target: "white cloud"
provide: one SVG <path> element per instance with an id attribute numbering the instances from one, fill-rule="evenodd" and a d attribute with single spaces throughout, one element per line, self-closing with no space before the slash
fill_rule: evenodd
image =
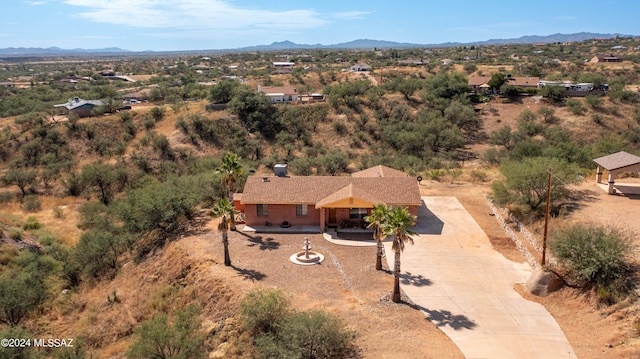
<path id="1" fill-rule="evenodd" d="M 345 19 L 350 20 L 359 19 L 370 13 L 371 12 L 361 11 L 352 11 L 348 12 L 332 13 L 332 17 L 339 19 Z"/>
<path id="2" fill-rule="evenodd" d="M 43 1 L 23 1 L 23 3 L 34 6 L 42 5 L 46 3 Z"/>
<path id="3" fill-rule="evenodd" d="M 303 9 L 297 10 L 278 11 L 258 9 L 242 8 L 222 0 L 177 0 L 173 1 L 155 0 L 64 0 L 65 4 L 86 8 L 86 10 L 78 12 L 80 16 L 91 21 L 146 28 L 201 29 L 241 29 L 250 28 L 273 29 L 293 29 L 314 28 L 324 25 L 328 22 L 321 18 L 320 14 L 312 10 Z"/>

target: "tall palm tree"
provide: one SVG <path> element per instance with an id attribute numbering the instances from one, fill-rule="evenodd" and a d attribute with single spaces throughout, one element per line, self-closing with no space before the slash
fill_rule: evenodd
<path id="1" fill-rule="evenodd" d="M 239 161 L 239 157 L 234 153 L 228 153 L 223 156 L 221 166 L 215 170 L 221 174 L 221 180 L 227 189 L 228 193 L 228 198 L 229 202 L 233 204 L 233 196 L 235 183 L 237 182 L 238 177 L 243 174 L 243 170 L 241 165 Z M 235 222 L 235 218 L 231 217 L 230 230 L 236 230 Z"/>
<path id="2" fill-rule="evenodd" d="M 401 263 L 400 265 L 401 252 L 403 251 L 406 242 L 415 243 L 411 236 L 417 234 L 409 229 L 411 227 L 415 224 L 416 216 L 410 214 L 407 207 L 393 207 L 390 211 L 387 220 L 383 224 L 383 233 L 386 235 L 394 235 L 393 239 L 392 248 L 395 253 L 394 270 L 394 286 L 392 296 L 392 301 L 396 303 L 401 302 L 400 288 L 399 284 Z"/>
<path id="3" fill-rule="evenodd" d="M 367 228 L 374 227 L 374 238 L 377 242 L 376 265 L 376 270 L 382 270 L 382 259 L 384 247 L 383 246 L 382 241 L 386 236 L 383 232 L 383 225 L 387 220 L 390 212 L 390 208 L 384 204 L 380 204 L 373 207 L 370 215 L 365 217 L 364 220 L 368 223 Z"/>
<path id="4" fill-rule="evenodd" d="M 218 226 L 218 231 L 222 232 L 222 241 L 224 248 L 224 262 L 225 266 L 230 266 L 231 264 L 229 253 L 228 244 L 228 231 L 232 222 L 232 220 L 237 211 L 233 207 L 232 203 L 228 199 L 224 198 L 221 199 L 215 204 L 210 213 L 210 215 L 217 218 L 221 217 L 221 221 Z"/>

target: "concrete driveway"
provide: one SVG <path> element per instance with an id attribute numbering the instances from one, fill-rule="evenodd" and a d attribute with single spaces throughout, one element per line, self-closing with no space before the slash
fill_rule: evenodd
<path id="1" fill-rule="evenodd" d="M 419 221 L 416 227 L 419 235 L 413 246 L 407 244 L 401 258 L 402 277 L 401 288 L 427 317 L 431 321 L 453 340 L 467 358 L 576 358 L 574 352 L 562 331 L 554 319 L 542 305 L 524 299 L 513 289 L 514 284 L 526 282 L 532 271 L 526 263 L 516 263 L 506 259 L 492 248 L 486 235 L 455 197 L 423 197 L 423 205 L 419 210 Z M 389 266 L 393 268 L 393 254 L 390 241 L 385 241 L 385 249 Z"/>

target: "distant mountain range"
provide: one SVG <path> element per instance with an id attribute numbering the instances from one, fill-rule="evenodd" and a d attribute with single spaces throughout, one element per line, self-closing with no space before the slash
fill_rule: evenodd
<path id="1" fill-rule="evenodd" d="M 463 43 L 455 42 L 450 42 L 435 44 L 426 44 L 404 43 L 380 40 L 360 39 L 348 42 L 329 45 L 317 44 L 299 44 L 289 41 L 275 42 L 269 45 L 260 45 L 231 49 L 201 50 L 181 51 L 153 51 L 135 52 L 115 47 L 99 49 L 62 49 L 57 47 L 43 48 L 33 48 L 13 47 L 0 49 L 0 57 L 39 56 L 82 56 L 93 55 L 140 54 L 187 53 L 246 51 L 271 51 L 295 49 L 337 49 L 412 48 L 439 47 L 466 46 L 542 43 L 565 42 L 577 42 L 592 39 L 607 39 L 619 37 L 633 37 L 637 35 L 609 34 L 582 32 L 570 34 L 563 34 L 559 33 L 545 36 L 534 35 L 508 39 L 492 39 L 484 41 Z"/>

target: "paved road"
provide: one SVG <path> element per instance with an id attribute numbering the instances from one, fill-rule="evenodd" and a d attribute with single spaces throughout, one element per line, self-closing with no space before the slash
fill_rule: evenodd
<path id="1" fill-rule="evenodd" d="M 522 298 L 513 288 L 514 284 L 526 282 L 532 272 L 528 265 L 507 260 L 492 248 L 486 235 L 455 197 L 423 197 L 423 206 L 419 209 L 418 236 L 414 246 L 407 245 L 402 255 L 402 270 L 401 287 L 421 311 L 436 325 L 453 340 L 467 358 L 516 358 L 521 359 L 536 358 L 577 358 L 564 334 L 554 319 L 542 305 Z M 389 267 L 393 268 L 393 254 L 390 241 L 385 241 L 385 248 Z"/>

